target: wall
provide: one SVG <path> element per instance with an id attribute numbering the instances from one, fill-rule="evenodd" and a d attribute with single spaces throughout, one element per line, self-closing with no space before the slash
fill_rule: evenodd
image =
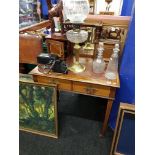
<path id="1" fill-rule="evenodd" d="M 111 4 L 110 3 L 111 6 L 109 11 L 114 11 L 115 13 L 115 15 L 120 15 L 121 11 L 122 5 L 123 0 L 113 0 Z M 106 4 L 105 0 L 96 0 L 96 14 L 99 14 L 100 11 L 105 11 L 106 10 L 107 2 Z"/>
<path id="2" fill-rule="evenodd" d="M 122 11 L 121 15 L 126 16 L 132 16 L 132 19 L 130 24 L 127 38 L 124 49 L 120 67 L 120 90 L 119 88 L 116 92 L 116 98 L 113 104 L 112 110 L 110 116 L 109 124 L 112 129 L 116 128 L 115 127 L 118 110 L 120 102 L 124 102 L 134 104 L 135 100 L 135 15 L 134 0 L 124 0 L 123 4 Z"/>

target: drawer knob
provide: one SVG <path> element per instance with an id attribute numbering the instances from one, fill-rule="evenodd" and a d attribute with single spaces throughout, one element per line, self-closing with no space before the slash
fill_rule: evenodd
<path id="1" fill-rule="evenodd" d="M 89 94 L 94 95 L 96 91 L 97 90 L 91 87 L 86 87 L 85 89 L 87 94 Z"/>
<path id="2" fill-rule="evenodd" d="M 91 90 L 88 86 L 86 89 L 86 93 L 89 94 L 91 93 Z"/>

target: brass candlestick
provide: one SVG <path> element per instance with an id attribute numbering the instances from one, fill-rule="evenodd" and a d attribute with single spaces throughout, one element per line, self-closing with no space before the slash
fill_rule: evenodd
<path id="1" fill-rule="evenodd" d="M 85 70 L 85 66 L 79 63 L 79 52 L 81 48 L 79 44 L 76 43 L 74 46 L 74 48 L 73 55 L 74 53 L 73 61 L 73 65 L 67 69 L 69 69 L 69 70 L 75 73 L 83 72 Z"/>
<path id="2" fill-rule="evenodd" d="M 82 48 L 85 50 L 94 50 L 94 46 L 91 42 L 92 39 L 91 36 L 92 31 L 90 27 L 88 30 L 88 38 L 86 43 L 84 47 Z"/>

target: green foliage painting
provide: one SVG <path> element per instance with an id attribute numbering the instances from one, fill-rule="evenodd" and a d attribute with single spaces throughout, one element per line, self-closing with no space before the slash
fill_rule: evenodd
<path id="1" fill-rule="evenodd" d="M 20 81 L 19 88 L 19 120 L 20 128 L 30 129 L 31 131 L 33 130 L 40 133 L 44 133 L 48 135 L 56 135 L 56 126 L 57 124 L 55 107 L 56 105 L 56 90 L 54 86 L 48 86 L 46 85 L 33 83 L 23 82 Z"/>

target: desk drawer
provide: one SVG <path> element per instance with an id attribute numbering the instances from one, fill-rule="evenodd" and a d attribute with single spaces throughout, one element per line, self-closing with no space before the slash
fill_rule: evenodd
<path id="1" fill-rule="evenodd" d="M 71 82 L 67 80 L 65 80 L 54 78 L 44 77 L 38 76 L 37 78 L 38 82 L 50 84 L 57 84 L 58 88 L 58 89 L 62 90 L 66 90 L 71 91 Z"/>
<path id="2" fill-rule="evenodd" d="M 109 97 L 110 95 L 110 87 L 103 86 L 90 84 L 79 82 L 73 82 L 73 91 L 82 93 L 90 95 L 105 97 Z"/>

